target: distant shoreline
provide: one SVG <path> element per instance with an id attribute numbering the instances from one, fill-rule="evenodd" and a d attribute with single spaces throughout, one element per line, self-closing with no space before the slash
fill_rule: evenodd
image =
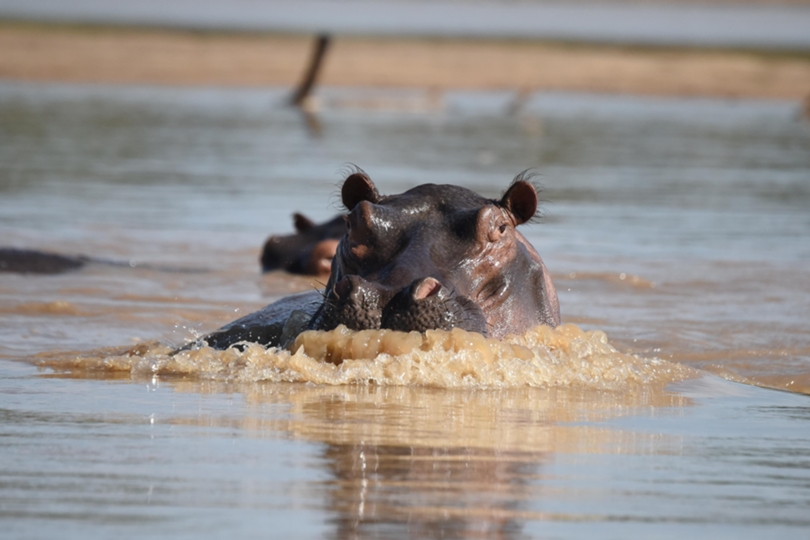
<path id="1" fill-rule="evenodd" d="M 693 96 L 805 100 L 810 92 L 810 54 L 670 47 L 613 46 L 520 40 L 386 38 L 380 37 L 335 37 L 317 84 L 341 87 L 512 90 L 523 92 L 546 90 L 672 96 Z M 238 87 L 295 86 L 302 78 L 313 44 L 313 35 L 197 31 L 130 27 L 0 22 L 0 79 L 21 81 Z"/>

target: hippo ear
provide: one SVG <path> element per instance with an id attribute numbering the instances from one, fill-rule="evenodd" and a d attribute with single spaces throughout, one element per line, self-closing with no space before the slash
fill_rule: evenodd
<path id="1" fill-rule="evenodd" d="M 350 211 L 359 203 L 363 201 L 368 201 L 372 203 L 376 203 L 380 200 L 380 196 L 375 186 L 369 177 L 364 172 L 355 172 L 348 177 L 344 182 L 341 191 L 342 201 L 345 207 Z"/>
<path id="2" fill-rule="evenodd" d="M 306 231 L 314 227 L 315 223 L 311 220 L 305 216 L 299 213 L 294 213 L 293 218 L 294 226 L 297 232 L 301 233 Z"/>
<path id="3" fill-rule="evenodd" d="M 512 184 L 503 196 L 500 202 L 501 206 L 505 207 L 515 218 L 516 226 L 528 221 L 534 217 L 537 211 L 538 201 L 536 190 L 532 184 L 523 180 L 518 180 Z"/>

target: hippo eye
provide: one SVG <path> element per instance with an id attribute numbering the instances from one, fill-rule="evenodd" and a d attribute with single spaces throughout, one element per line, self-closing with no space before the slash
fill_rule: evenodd
<path id="1" fill-rule="evenodd" d="M 507 228 L 507 225 L 505 224 L 501 224 L 499 228 L 499 232 L 502 234 L 504 234 Z"/>

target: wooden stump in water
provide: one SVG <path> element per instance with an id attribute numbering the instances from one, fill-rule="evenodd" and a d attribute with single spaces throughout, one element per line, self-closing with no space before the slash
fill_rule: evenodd
<path id="1" fill-rule="evenodd" d="M 305 102 L 312 90 L 317 80 L 318 75 L 329 45 L 331 39 L 329 35 L 323 34 L 317 37 L 314 51 L 307 71 L 305 76 L 291 100 L 291 104 L 295 106 L 301 107 Z"/>

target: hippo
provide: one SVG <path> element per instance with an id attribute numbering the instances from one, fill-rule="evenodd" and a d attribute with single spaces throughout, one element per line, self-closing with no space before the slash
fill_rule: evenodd
<path id="1" fill-rule="evenodd" d="M 206 344 L 219 350 L 247 340 L 269 346 L 285 346 L 304 330 L 330 330 L 342 325 L 354 330 L 389 329 L 407 332 L 458 328 L 496 338 L 519 334 L 539 323 L 555 327 L 561 322 L 556 291 L 540 255 L 516 228 L 534 218 L 538 207 L 537 193 L 526 172 L 516 177 L 500 199 L 488 199 L 468 189 L 453 185 L 422 184 L 398 195 L 381 195 L 367 173 L 358 169 L 347 177 L 341 188 L 341 199 L 348 213 L 344 218 L 344 231 L 331 264 L 329 277 L 324 291 L 312 291 L 289 296 L 233 322 L 184 348 Z"/>
<path id="2" fill-rule="evenodd" d="M 164 272 L 200 273 L 208 270 L 197 268 L 174 267 L 129 261 L 123 261 L 92 257 L 85 255 L 68 255 L 32 249 L 5 247 L 0 247 L 0 272 L 35 275 L 54 275 L 79 270 L 88 265 L 94 264 L 122 268 L 138 268 Z"/>
<path id="3" fill-rule="evenodd" d="M 345 233 L 345 226 L 344 215 L 338 215 L 326 222 L 318 224 L 299 213 L 294 213 L 293 218 L 296 234 L 281 236 L 271 235 L 265 243 L 260 258 L 260 262 L 263 272 L 282 270 L 295 274 L 316 276 L 326 278 L 330 273 L 331 263 L 336 251 L 339 240 Z"/>
<path id="4" fill-rule="evenodd" d="M 58 274 L 79 269 L 91 262 L 90 258 L 82 255 L 72 256 L 35 250 L 5 247 L 0 249 L 0 272 L 28 274 Z"/>

